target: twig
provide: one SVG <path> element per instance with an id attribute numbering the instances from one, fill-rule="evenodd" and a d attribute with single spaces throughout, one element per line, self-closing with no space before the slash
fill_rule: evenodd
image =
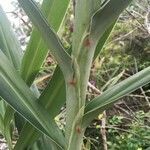
<path id="1" fill-rule="evenodd" d="M 124 100 L 123 103 L 130 112 L 130 116 L 131 116 L 138 122 L 140 121 L 137 119 L 135 114 L 132 110 L 126 103 Z"/>
<path id="2" fill-rule="evenodd" d="M 107 145 L 107 141 L 106 130 L 106 111 L 103 112 L 103 117 L 101 121 L 101 132 L 103 143 L 103 149 L 106 150 L 108 149 Z"/>
<path id="3" fill-rule="evenodd" d="M 136 28 L 132 30 L 126 34 L 111 41 L 106 44 L 107 45 L 112 44 L 110 43 L 116 42 L 122 40 L 131 34 L 139 28 L 140 27 L 136 27 Z"/>
<path id="4" fill-rule="evenodd" d="M 127 96 L 133 97 L 144 98 L 146 97 L 142 95 L 138 95 L 130 94 Z M 146 96 L 149 100 L 150 98 L 149 96 Z M 144 93 L 146 93 L 145 91 Z"/>
<path id="5" fill-rule="evenodd" d="M 131 114 L 123 108 L 116 104 L 114 104 L 114 107 L 120 110 L 126 114 L 129 115 Z"/>
<path id="6" fill-rule="evenodd" d="M 118 130 L 132 134 L 138 137 L 141 137 L 139 135 L 131 131 L 130 131 L 120 128 L 112 126 L 106 126 L 107 129 L 114 129 Z M 144 138 L 147 139 L 149 140 L 149 138 Z"/>
<path id="7" fill-rule="evenodd" d="M 50 78 L 51 75 L 47 74 L 49 75 L 46 75 L 35 80 L 35 84 L 42 82 L 47 79 Z"/>
<path id="8" fill-rule="evenodd" d="M 142 87 L 140 89 L 147 103 L 147 104 L 149 107 L 150 109 L 150 103 L 148 98 L 145 93 L 145 92 Z"/>
<path id="9" fill-rule="evenodd" d="M 94 91 L 95 93 L 99 95 L 100 93 L 101 95 L 101 91 L 98 89 L 93 85 L 89 82 L 88 83 L 88 87 Z"/>
<path id="10" fill-rule="evenodd" d="M 100 130 L 102 137 L 103 142 L 103 146 L 104 150 L 105 150 L 109 149 L 107 147 L 107 139 L 105 125 L 106 127 L 106 111 L 104 111 L 103 114 L 103 118 L 101 120 L 101 130 Z M 98 93 L 98 95 L 102 93 L 102 92 L 89 82 L 88 83 L 89 88 L 91 88 L 97 95 Z"/>
<path id="11" fill-rule="evenodd" d="M 133 14 L 126 9 L 126 11 L 132 18 L 136 20 L 141 27 L 147 32 L 148 32 L 144 25 L 136 18 Z"/>

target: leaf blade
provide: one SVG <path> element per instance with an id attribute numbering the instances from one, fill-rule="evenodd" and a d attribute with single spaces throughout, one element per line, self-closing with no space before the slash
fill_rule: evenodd
<path id="1" fill-rule="evenodd" d="M 52 78 L 48 84 L 46 88 L 41 95 L 38 100 L 40 104 L 44 106 L 47 110 L 51 117 L 53 118 L 59 113 L 60 109 L 63 105 L 64 104 L 66 99 L 65 92 L 65 85 L 62 72 L 61 71 L 59 67 L 57 67 Z M 20 134 L 20 136 L 15 146 L 15 149 L 17 150 L 27 148 L 25 147 L 33 143 L 39 136 L 41 136 L 40 132 L 39 132 L 32 126 L 28 123 L 24 126 L 24 127 Z M 27 133 L 29 134 L 26 134 Z"/>
<path id="2" fill-rule="evenodd" d="M 130 4 L 132 0 L 111 0 L 107 2 L 106 3 L 106 4 L 99 9 L 93 16 L 91 20 L 91 30 L 90 28 L 91 36 L 94 38 L 92 39 L 96 39 L 99 40 L 100 38 L 112 24 L 115 20 L 117 20 L 119 16 L 126 7 Z"/>
<path id="3" fill-rule="evenodd" d="M 102 50 L 104 46 L 107 41 L 107 40 L 109 37 L 117 21 L 114 21 L 111 26 L 107 29 L 103 35 L 99 40 L 97 45 L 96 48 L 94 55 L 94 61 L 96 58 Z"/>
<path id="4" fill-rule="evenodd" d="M 22 54 L 21 56 L 22 51 L 19 43 L 18 40 L 17 40 L 15 35 L 11 29 L 10 23 L 7 18 L 6 15 L 0 5 L 0 21 L 1 19 L 0 24 L 0 48 L 3 52 L 9 59 L 13 65 L 14 65 L 17 70 L 19 70 L 21 63 L 21 58 Z"/>
<path id="5" fill-rule="evenodd" d="M 147 68 L 141 71 L 119 83 L 114 86 L 113 86 L 107 90 L 101 95 L 95 98 L 90 102 L 89 103 L 85 108 L 85 112 L 83 120 L 83 125 L 84 127 L 88 125 L 92 120 L 95 117 L 105 109 L 115 102 L 120 98 L 134 91 L 142 86 L 143 86 L 149 83 L 150 81 L 150 67 L 147 67 Z"/>
<path id="6" fill-rule="evenodd" d="M 36 76 L 39 71 L 42 64 L 45 58 L 48 51 L 48 47 L 45 44 L 45 43 L 41 37 L 40 33 L 39 32 L 36 28 L 34 28 L 28 45 L 25 53 L 23 59 L 21 67 L 21 74 L 23 78 L 27 83 L 30 86 L 33 82 Z M 65 14 L 68 6 L 69 4 L 69 0 L 44 0 L 41 7 L 42 11 L 50 24 L 55 31 L 57 32 L 59 28 Z M 58 12 L 56 8 L 58 6 L 59 6 L 59 10 Z"/>
<path id="7" fill-rule="evenodd" d="M 71 58 L 65 51 L 65 50 L 62 45 L 59 38 L 58 37 L 54 31 L 49 25 L 47 21 L 40 10 L 39 9 L 33 0 L 18 0 L 18 1 L 23 8 L 25 10 L 29 17 L 31 19 L 35 26 L 40 32 L 44 40 L 47 44 L 49 48 L 50 49 L 52 54 L 55 58 L 60 66 L 61 69 L 66 76 L 68 76 L 72 70 L 71 63 Z"/>
<path id="8" fill-rule="evenodd" d="M 48 114 L 44 109 L 43 107 L 39 105 L 36 101 L 37 98 L 34 96 L 30 90 L 19 76 L 15 70 L 9 63 L 7 59 L 1 51 L 0 54 L 0 58 L 1 56 L 0 63 L 0 94 L 5 101 L 6 101 L 17 111 L 24 117 L 33 125 L 39 130 L 46 134 L 48 136 L 57 144 L 61 147 L 64 147 L 65 145 L 64 141 L 64 137 L 54 122 L 53 119 L 50 118 Z"/>

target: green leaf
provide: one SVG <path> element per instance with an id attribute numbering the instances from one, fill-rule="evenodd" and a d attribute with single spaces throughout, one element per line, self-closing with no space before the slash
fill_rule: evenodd
<path id="1" fill-rule="evenodd" d="M 54 118 L 59 112 L 61 108 L 65 102 L 66 99 L 65 94 L 65 85 L 62 72 L 61 71 L 59 67 L 57 67 L 52 78 L 48 84 L 46 88 L 41 95 L 38 100 L 40 104 L 42 104 L 47 110 L 47 111 L 52 118 Z M 41 134 L 31 125 L 27 123 L 24 127 L 15 146 L 16 149 L 23 149 L 27 146 L 33 143 Z"/>
<path id="2" fill-rule="evenodd" d="M 7 18 L 3 10 L 0 5 L 0 48 L 3 52 L 9 59 L 12 64 L 14 65 L 17 70 L 19 70 L 21 62 L 21 55 L 22 57 L 21 53 L 22 51 L 20 46 L 18 40 L 17 40 L 15 35 L 11 29 L 10 23 Z"/>
<path id="3" fill-rule="evenodd" d="M 21 5 L 33 23 L 38 30 L 41 34 L 41 35 L 48 46 L 48 47 L 51 51 L 52 55 L 54 56 L 58 63 L 61 69 L 65 75 L 67 78 L 68 76 L 72 70 L 71 63 L 71 58 L 65 51 L 65 50 L 62 45 L 59 38 L 58 37 L 54 31 L 49 25 L 47 21 L 40 10 L 39 9 L 33 0 L 18 0 L 18 1 Z"/>
<path id="4" fill-rule="evenodd" d="M 5 103 L 0 96 L 0 132 L 4 137 L 4 116 L 6 108 Z"/>
<path id="5" fill-rule="evenodd" d="M 0 86 L 0 94 L 3 99 L 8 103 L 25 118 L 34 126 L 43 133 L 50 137 L 52 141 L 53 141 L 59 146 L 62 148 L 66 147 L 65 146 L 65 141 L 64 137 L 61 132 L 58 128 L 54 121 L 40 104 L 36 101 L 37 99 L 30 90 L 24 82 L 20 77 L 13 67 L 14 66 L 11 66 L 9 62 L 5 56 L 1 51 L 0 53 Z"/>
<path id="6" fill-rule="evenodd" d="M 35 128 L 30 124 L 28 123 L 26 123 L 20 134 L 19 139 L 18 139 L 16 144 L 15 145 L 14 150 L 26 149 L 30 147 L 35 141 L 36 140 L 41 136 L 43 135 Z"/>
<path id="7" fill-rule="evenodd" d="M 48 111 L 51 116 L 52 117 L 54 118 L 58 113 L 60 110 L 60 109 L 64 103 L 66 99 L 66 92 L 65 83 L 62 72 L 61 71 L 59 67 L 57 67 L 54 73 L 52 78 L 48 84 L 46 88 L 43 92 L 39 98 L 39 103 L 41 103 Z M 47 99 L 48 97 L 48 101 Z"/>
<path id="8" fill-rule="evenodd" d="M 130 4 L 132 0 L 111 0 L 105 3 L 103 7 L 98 10 L 93 16 L 91 20 L 91 27 L 90 32 L 92 39 L 94 39 L 98 41 L 99 41 L 99 40 L 108 29 L 109 31 L 109 28 L 113 23 L 116 19 L 117 20 L 122 11 Z"/>
<path id="9" fill-rule="evenodd" d="M 11 150 L 12 148 L 11 131 L 10 128 L 11 130 L 11 121 L 13 120 L 15 111 L 9 106 L 7 106 L 7 107 L 4 118 L 4 136 L 8 144 L 9 149 Z"/>
<path id="10" fill-rule="evenodd" d="M 45 136 L 42 136 L 39 140 L 35 142 L 33 146 L 32 145 L 31 150 L 33 147 L 33 150 L 35 150 L 35 145 L 37 149 L 38 150 L 60 150 L 56 145 Z"/>
<path id="11" fill-rule="evenodd" d="M 2 116 L 3 117 L 4 117 L 7 105 L 6 107 L 6 105 L 2 98 L 0 96 L 0 113 Z"/>
<path id="12" fill-rule="evenodd" d="M 1 19 L 0 24 L 0 48 L 7 57 L 12 64 L 17 70 L 19 72 L 20 72 L 20 68 L 22 55 L 22 50 L 18 40 L 15 35 L 12 29 L 11 30 L 11 25 L 9 24 L 12 24 L 8 21 L 7 17 L 1 7 L 0 8 L 0 21 Z M 19 118 L 20 121 L 21 116 L 18 115 L 17 120 L 15 117 L 16 123 Z M 19 124 L 21 123 L 23 124 L 24 122 L 22 117 L 22 122 L 19 122 Z M 8 108 L 7 107 L 9 107 L 10 106 L 6 106 L 6 107 L 6 109 L 10 109 Z M 18 130 L 18 123 L 17 125 L 16 124 Z M 10 116 L 13 118 L 13 115 Z M 14 114 L 13 112 L 12 114 Z M 10 120 L 11 122 L 11 119 Z M 19 133 L 19 130 L 18 131 Z"/>
<path id="13" fill-rule="evenodd" d="M 38 99 L 39 103 L 43 105 L 47 110 L 48 113 L 49 111 L 49 115 L 53 118 L 57 115 L 59 114 L 60 110 L 65 103 L 66 99 L 66 91 L 64 78 L 62 72 L 58 66 L 57 66 L 52 77 L 47 86 L 42 93 Z M 28 123 L 27 123 L 22 130 L 18 140 L 15 146 L 16 149 L 24 149 L 30 145 L 32 145 L 34 141 L 40 137 L 41 135 L 41 133 L 36 130 L 33 126 Z M 70 54 L 72 49 L 70 47 L 68 50 L 69 55 Z"/>
<path id="14" fill-rule="evenodd" d="M 96 58 L 102 50 L 104 46 L 112 31 L 116 23 L 116 22 L 115 20 L 112 24 L 105 32 L 98 42 L 97 47 L 96 45 L 96 49 L 94 55 L 94 61 Z"/>
<path id="15" fill-rule="evenodd" d="M 0 113 L 0 132 L 3 136 L 4 134 L 4 122 L 3 117 Z"/>
<path id="16" fill-rule="evenodd" d="M 30 41 L 24 56 L 22 66 L 22 75 L 28 85 L 31 85 L 36 75 L 39 70 L 42 63 L 47 53 L 48 49 L 42 39 L 40 34 L 37 29 L 34 29 L 32 33 Z M 57 68 L 52 78 L 47 87 L 44 91 L 40 97 L 40 100 L 47 109 L 52 117 L 56 116 L 60 110 L 60 109 L 65 102 L 65 86 L 62 72 Z M 57 30 L 58 32 L 59 27 L 66 12 L 67 8 L 69 4 L 69 0 L 44 0 L 42 6 L 42 10 L 45 16 L 47 17 L 50 24 L 56 32 Z M 34 127 L 27 123 L 24 127 L 16 144 L 15 147 L 19 149 L 23 149 L 30 144 L 41 135 Z M 29 133 L 28 135 L 25 133 Z"/>
<path id="17" fill-rule="evenodd" d="M 147 68 L 141 71 L 119 83 L 114 86 L 111 87 L 99 96 L 90 101 L 85 108 L 85 113 L 83 119 L 83 127 L 86 127 L 94 118 L 95 117 L 104 110 L 110 106 L 118 100 L 124 96 L 147 84 L 150 82 L 150 67 L 147 67 Z"/>
<path id="18" fill-rule="evenodd" d="M 21 74 L 23 78 L 29 86 L 32 84 L 36 76 L 40 69 L 41 65 L 42 65 L 48 51 L 48 47 L 45 44 L 45 43 L 41 37 L 41 35 L 39 31 L 35 28 L 34 28 L 28 45 L 25 53 L 23 59 L 21 69 Z M 64 17 L 69 4 L 69 0 L 44 0 L 41 7 L 43 13 L 48 20 L 48 21 L 53 29 L 57 32 Z M 59 12 L 58 10 L 59 8 Z"/>

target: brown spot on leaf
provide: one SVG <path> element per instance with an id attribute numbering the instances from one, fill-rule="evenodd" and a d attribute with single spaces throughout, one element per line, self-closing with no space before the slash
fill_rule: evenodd
<path id="1" fill-rule="evenodd" d="M 69 80 L 69 84 L 73 85 L 73 87 L 76 83 L 76 80 L 74 79 L 73 78 L 70 82 Z"/>
<path id="2" fill-rule="evenodd" d="M 92 40 L 88 37 L 87 37 L 84 42 L 84 46 L 87 47 L 91 47 L 92 43 Z"/>
<path id="3" fill-rule="evenodd" d="M 76 125 L 76 130 L 78 134 L 81 134 L 81 127 L 77 126 Z"/>

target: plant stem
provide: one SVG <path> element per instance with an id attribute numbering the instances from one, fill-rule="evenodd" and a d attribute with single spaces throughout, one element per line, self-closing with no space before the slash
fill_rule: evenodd
<path id="1" fill-rule="evenodd" d="M 102 121 L 102 126 L 101 124 L 102 128 L 101 126 L 101 132 L 103 143 L 103 148 L 104 150 L 108 150 L 107 143 L 106 130 L 106 111 L 103 112 L 103 117 L 101 121 Z"/>

